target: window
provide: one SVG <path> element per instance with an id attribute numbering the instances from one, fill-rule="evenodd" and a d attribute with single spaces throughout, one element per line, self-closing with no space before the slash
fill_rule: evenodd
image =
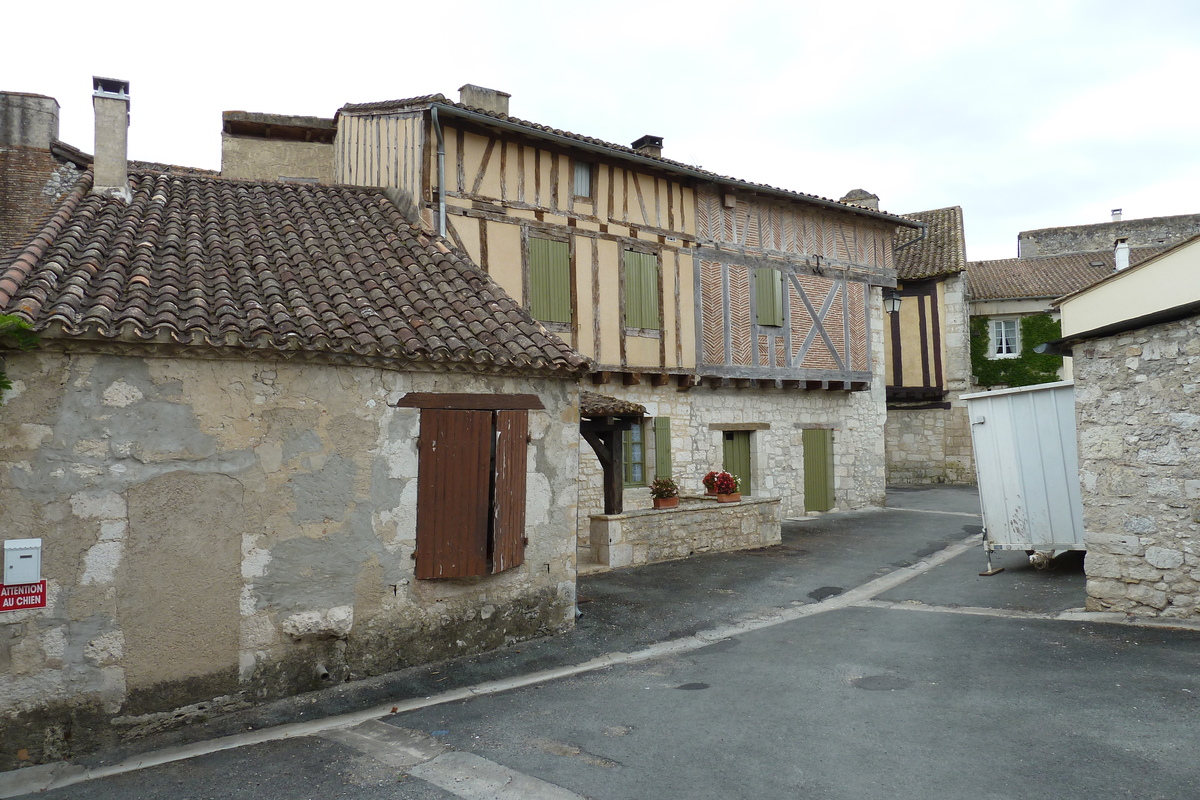
<path id="1" fill-rule="evenodd" d="M 990 330 L 991 336 L 989 354 L 990 358 L 1015 358 L 1020 356 L 1021 348 L 1019 338 L 1019 318 L 995 318 L 990 321 Z"/>
<path id="2" fill-rule="evenodd" d="M 523 564 L 528 424 L 527 410 L 492 410 L 427 408 L 421 410 L 418 471 L 416 570 L 417 579 L 456 578 L 493 574 Z"/>
<path id="3" fill-rule="evenodd" d="M 593 166 L 591 163 L 576 161 L 574 165 L 574 171 L 573 194 L 577 197 L 591 199 L 593 190 L 592 186 Z"/>
<path id="4" fill-rule="evenodd" d="M 641 486 L 646 485 L 646 466 L 645 433 L 643 421 L 638 420 L 630 429 L 623 432 L 624 476 L 624 483 L 628 486 Z"/>
<path id="5" fill-rule="evenodd" d="M 571 323 L 571 276 L 569 246 L 567 242 L 530 237 L 528 245 L 529 285 L 529 311 L 534 318 L 543 322 Z"/>
<path id="6" fill-rule="evenodd" d="M 661 326 L 659 312 L 658 271 L 658 260 L 655 254 L 626 250 L 624 255 L 625 323 L 627 328 L 658 330 Z"/>
<path id="7" fill-rule="evenodd" d="M 783 284 L 783 276 L 780 270 L 769 268 L 760 268 L 755 270 L 754 278 L 755 282 L 756 318 L 759 325 L 780 326 L 784 325 Z"/>

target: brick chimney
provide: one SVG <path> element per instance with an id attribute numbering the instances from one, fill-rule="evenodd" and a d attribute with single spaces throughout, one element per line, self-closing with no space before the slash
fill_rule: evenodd
<path id="1" fill-rule="evenodd" d="M 93 76 L 93 101 L 95 120 L 95 135 L 94 182 L 92 192 L 122 199 L 128 202 L 131 198 L 128 183 L 129 82 Z"/>
<path id="2" fill-rule="evenodd" d="M 631 147 L 639 154 L 654 157 L 661 157 L 663 146 L 663 138 L 658 136 L 650 135 L 644 135 L 632 143 Z"/>
<path id="3" fill-rule="evenodd" d="M 505 92 L 471 84 L 466 84 L 458 88 L 461 104 L 493 113 L 508 116 L 509 112 L 509 102 L 511 95 Z"/>
<path id="4" fill-rule="evenodd" d="M 45 190 L 58 165 L 51 152 L 51 145 L 59 135 L 59 103 L 53 98 L 41 95 L 15 92 L 0 92 L 0 254 L 21 240 L 52 206 L 55 198 Z"/>

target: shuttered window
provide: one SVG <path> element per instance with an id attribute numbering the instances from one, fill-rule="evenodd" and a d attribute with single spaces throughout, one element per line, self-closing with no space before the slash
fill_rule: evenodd
<path id="1" fill-rule="evenodd" d="M 624 258 L 625 276 L 624 274 L 625 294 L 626 327 L 645 329 L 660 329 L 658 280 L 659 274 L 657 255 L 627 250 Z"/>
<path id="2" fill-rule="evenodd" d="M 760 268 L 755 270 L 755 293 L 757 322 L 759 325 L 780 326 L 784 324 L 783 289 L 782 274 L 780 270 L 768 268 Z"/>
<path id="3" fill-rule="evenodd" d="M 545 322 L 571 323 L 571 285 L 569 247 L 568 242 L 529 237 L 529 265 L 530 313 L 535 319 Z"/>
<path id="4" fill-rule="evenodd" d="M 418 473 L 416 575 L 419 579 L 471 577 L 496 573 L 523 564 L 528 427 L 526 410 L 469 410 L 425 408 L 421 413 Z"/>
<path id="5" fill-rule="evenodd" d="M 670 417 L 657 417 L 654 421 L 655 445 L 654 449 L 655 461 L 655 477 L 666 478 L 672 477 L 672 463 Z"/>

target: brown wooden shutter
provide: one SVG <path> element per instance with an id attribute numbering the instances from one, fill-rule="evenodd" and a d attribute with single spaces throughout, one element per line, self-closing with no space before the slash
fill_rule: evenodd
<path id="1" fill-rule="evenodd" d="M 496 573 L 522 564 L 524 559 L 526 485 L 528 441 L 528 422 L 527 411 L 496 411 L 495 492 L 493 512 L 493 537 L 494 543 L 491 572 Z"/>
<path id="2" fill-rule="evenodd" d="M 491 469 L 492 411 L 425 409 L 421 411 L 418 472 L 416 577 L 420 579 L 462 577 L 488 574 L 488 521 Z"/>

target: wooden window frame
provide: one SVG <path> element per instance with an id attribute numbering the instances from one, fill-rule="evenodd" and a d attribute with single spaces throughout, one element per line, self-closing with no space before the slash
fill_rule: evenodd
<path id="1" fill-rule="evenodd" d="M 996 317 L 988 319 L 989 343 L 988 357 L 994 359 L 1004 359 L 1019 358 L 1021 354 L 1021 326 L 1019 317 Z M 1013 328 L 1012 341 L 1012 351 L 1002 353 L 997 351 L 1001 344 L 1001 338 L 1007 339 L 1007 337 L 1001 337 L 997 335 L 997 328 L 1001 325 L 1011 324 Z"/>
<path id="2" fill-rule="evenodd" d="M 581 201 L 594 203 L 595 199 L 596 176 L 597 174 L 596 164 L 587 161 L 572 159 L 572 193 L 576 201 Z M 582 194 L 578 192 L 578 181 L 580 170 L 586 166 L 588 177 L 588 193 Z"/>
<path id="3" fill-rule="evenodd" d="M 647 441 L 645 420 L 637 420 L 627 429 L 622 432 L 623 442 L 623 479 L 625 487 L 643 487 L 649 484 L 648 476 Z M 641 449 L 641 459 L 633 458 L 634 450 L 633 429 L 639 430 L 639 442 Z M 641 466 L 641 480 L 635 480 L 633 476 L 634 465 Z"/>

